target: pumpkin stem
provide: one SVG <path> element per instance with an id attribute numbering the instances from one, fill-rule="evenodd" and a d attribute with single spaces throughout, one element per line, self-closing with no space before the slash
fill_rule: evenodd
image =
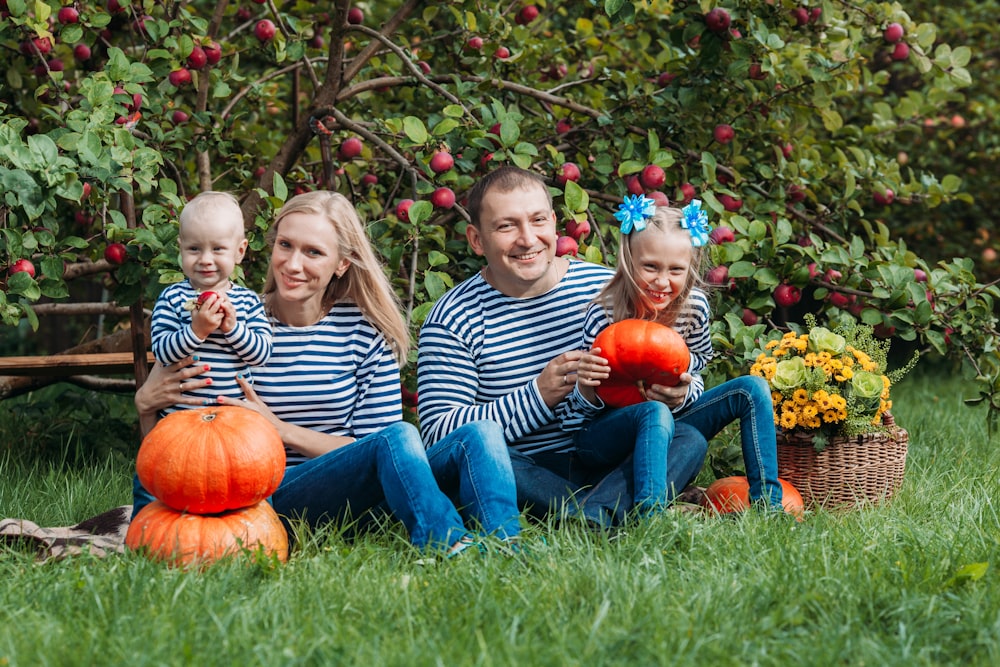
<path id="1" fill-rule="evenodd" d="M 217 412 L 212 411 L 214 412 L 208 412 L 202 415 L 202 420 L 207 422 L 211 421 L 215 419 L 217 415 Z"/>

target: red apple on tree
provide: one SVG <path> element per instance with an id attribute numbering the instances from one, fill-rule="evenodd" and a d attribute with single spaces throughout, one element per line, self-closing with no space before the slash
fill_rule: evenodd
<path id="1" fill-rule="evenodd" d="M 276 33 L 276 26 L 270 19 L 263 19 L 258 21 L 254 28 L 254 34 L 260 42 L 264 43 L 273 39 Z"/>
<path id="2" fill-rule="evenodd" d="M 591 232 L 591 227 L 589 222 L 585 220 L 578 222 L 572 219 L 566 222 L 566 231 L 568 235 L 577 241 L 588 236 Z"/>
<path id="3" fill-rule="evenodd" d="M 449 171 L 454 166 L 454 160 L 451 154 L 446 151 L 437 151 L 432 156 L 429 162 L 430 169 L 435 173 L 439 174 Z"/>
<path id="4" fill-rule="evenodd" d="M 92 54 L 91 48 L 86 44 L 80 43 L 75 46 L 73 51 L 74 57 L 77 61 L 84 62 L 90 59 Z"/>
<path id="5" fill-rule="evenodd" d="M 11 275 L 21 272 L 26 272 L 33 279 L 37 273 L 33 264 L 30 260 L 21 258 L 14 262 L 8 269 L 8 274 Z"/>
<path id="6" fill-rule="evenodd" d="M 482 38 L 478 36 L 472 36 L 467 41 L 467 47 L 472 50 L 481 50 L 483 46 L 484 42 Z"/>
<path id="7" fill-rule="evenodd" d="M 205 67 L 208 63 L 208 56 L 205 50 L 200 46 L 195 45 L 192 50 L 187 59 L 187 64 L 189 68 L 199 70 Z"/>
<path id="8" fill-rule="evenodd" d="M 495 50 L 494 55 L 495 58 L 503 60 L 509 58 L 511 54 L 510 50 L 504 46 L 500 46 Z"/>
<path id="9" fill-rule="evenodd" d="M 454 206 L 456 199 L 454 191 L 447 187 L 439 187 L 431 194 L 430 201 L 436 208 L 449 209 Z"/>
<path id="10" fill-rule="evenodd" d="M 891 55 L 892 60 L 897 61 L 902 61 L 908 59 L 910 49 L 907 43 L 900 41 L 895 46 Z"/>
<path id="11" fill-rule="evenodd" d="M 190 72 L 187 68 L 181 68 L 171 72 L 168 77 L 169 82 L 174 86 L 179 88 L 192 82 L 192 76 Z"/>
<path id="12" fill-rule="evenodd" d="M 717 124 L 713 130 L 713 138 L 719 143 L 724 145 L 729 143 L 733 140 L 735 133 L 731 125 L 727 124 Z"/>
<path id="13" fill-rule="evenodd" d="M 883 33 L 884 40 L 888 43 L 895 44 L 901 40 L 905 33 L 904 29 L 900 23 L 893 22 L 886 27 Z"/>
<path id="14" fill-rule="evenodd" d="M 735 241 L 735 235 L 732 229 L 727 226 L 721 225 L 713 229 L 709 236 L 712 242 L 718 245 L 729 242 Z"/>
<path id="15" fill-rule="evenodd" d="M 731 18 L 729 14 L 726 10 L 720 8 L 716 8 L 705 14 L 705 22 L 709 30 L 715 33 L 725 33 L 728 29 L 731 23 Z"/>
<path id="16" fill-rule="evenodd" d="M 409 218 L 408 211 L 415 201 L 411 199 L 402 199 L 397 205 L 395 211 L 396 216 L 402 221 L 409 222 Z"/>
<path id="17" fill-rule="evenodd" d="M 706 273 L 705 278 L 706 282 L 713 285 L 726 285 L 729 280 L 729 270 L 727 265 L 719 265 L 711 269 Z"/>
<path id="18" fill-rule="evenodd" d="M 666 194 L 659 190 L 655 190 L 648 194 L 649 198 L 653 200 L 656 206 L 667 207 L 670 205 L 669 199 Z"/>
<path id="19" fill-rule="evenodd" d="M 342 143 L 338 151 L 338 157 L 342 160 L 350 160 L 360 155 L 362 151 L 363 145 L 362 141 L 356 137 L 350 137 Z"/>
<path id="20" fill-rule="evenodd" d="M 759 319 L 758 314 L 754 311 L 748 308 L 743 308 L 741 319 L 745 326 L 752 326 L 758 323 Z"/>
<path id="21" fill-rule="evenodd" d="M 181 110 L 175 110 L 172 115 L 172 119 L 173 123 L 177 125 L 185 123 L 189 120 L 189 115 L 185 111 Z"/>
<path id="22" fill-rule="evenodd" d="M 638 175 L 632 174 L 625 178 L 626 187 L 629 193 L 633 195 L 641 195 L 645 194 L 645 190 L 641 183 Z"/>
<path id="23" fill-rule="evenodd" d="M 79 12 L 75 7 L 69 6 L 65 6 L 60 9 L 57 15 L 57 19 L 59 23 L 65 25 L 79 22 Z"/>
<path id="24" fill-rule="evenodd" d="M 801 290 L 796 286 L 789 284 L 780 284 L 775 289 L 773 294 L 776 304 L 781 307 L 789 307 L 798 303 L 801 298 Z"/>
<path id="25" fill-rule="evenodd" d="M 120 265 L 124 263 L 127 257 L 127 253 L 126 246 L 122 243 L 116 242 L 107 245 L 104 252 L 104 258 L 111 264 L 116 265 Z"/>
<path id="26" fill-rule="evenodd" d="M 696 191 L 694 187 L 691 183 L 684 183 L 679 188 L 681 197 L 679 197 L 680 201 L 686 204 L 696 196 Z"/>
<path id="27" fill-rule="evenodd" d="M 560 185 L 564 185 L 568 181 L 578 181 L 581 175 L 579 166 L 572 162 L 565 162 L 560 168 L 556 178 Z"/>
<path id="28" fill-rule="evenodd" d="M 219 44 L 213 41 L 205 42 L 201 47 L 205 54 L 209 65 L 215 65 L 220 61 L 222 53 L 221 52 L 221 48 Z"/>
<path id="29" fill-rule="evenodd" d="M 566 119 L 560 119 L 556 124 L 555 129 L 558 134 L 564 134 L 570 131 L 573 127 L 571 123 Z"/>
<path id="30" fill-rule="evenodd" d="M 722 194 L 717 197 L 719 201 L 728 212 L 736 212 L 740 210 L 743 204 L 742 200 L 727 194 Z"/>
<path id="31" fill-rule="evenodd" d="M 515 17 L 515 23 L 519 25 L 526 25 L 536 19 L 539 14 L 539 8 L 534 5 L 529 5 L 522 8 Z"/>
<path id="32" fill-rule="evenodd" d="M 809 13 L 807 9 L 803 7 L 799 7 L 792 10 L 791 14 L 797 26 L 801 26 L 806 25 L 809 21 Z"/>
<path id="33" fill-rule="evenodd" d="M 652 164 L 646 166 L 642 171 L 640 175 L 640 181 L 645 188 L 651 190 L 658 190 L 664 186 L 666 179 L 665 171 L 657 165 Z"/>
<path id="34" fill-rule="evenodd" d="M 873 192 L 873 199 L 876 204 L 884 206 L 891 204 L 894 200 L 895 194 L 893 190 L 887 187 L 884 191 L 877 191 Z"/>
<path id="35" fill-rule="evenodd" d="M 348 24 L 357 25 L 364 23 L 364 13 L 360 8 L 356 7 L 352 7 L 348 10 L 347 17 Z"/>
<path id="36" fill-rule="evenodd" d="M 579 252 L 579 247 L 576 240 L 569 236 L 559 236 L 556 245 L 556 256 L 575 255 Z"/>

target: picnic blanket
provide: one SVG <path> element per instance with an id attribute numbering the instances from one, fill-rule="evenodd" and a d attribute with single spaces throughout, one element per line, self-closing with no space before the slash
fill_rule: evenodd
<path id="1" fill-rule="evenodd" d="M 132 511 L 132 505 L 124 505 L 112 509 L 72 526 L 64 527 L 41 527 L 34 523 L 23 519 L 8 518 L 0 520 L 0 543 L 13 544 L 28 544 L 34 547 L 39 561 L 58 559 L 88 551 L 101 558 L 111 554 L 124 552 L 124 542 Z"/>

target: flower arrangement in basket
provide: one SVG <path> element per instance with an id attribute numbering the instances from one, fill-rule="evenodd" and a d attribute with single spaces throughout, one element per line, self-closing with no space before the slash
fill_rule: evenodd
<path id="1" fill-rule="evenodd" d="M 892 408 L 891 389 L 917 362 L 917 353 L 903 368 L 890 372 L 886 369 L 890 341 L 877 339 L 869 325 L 849 324 L 833 330 L 815 325 L 815 317 L 806 315 L 807 333 L 788 332 L 778 339 L 769 341 L 750 369 L 750 373 L 764 378 L 771 388 L 775 423 L 778 428 L 778 453 L 779 475 L 794 484 L 806 500 L 826 506 L 841 506 L 863 500 L 879 500 L 891 496 L 900 485 L 905 464 L 907 432 L 897 426 L 888 411 Z"/>

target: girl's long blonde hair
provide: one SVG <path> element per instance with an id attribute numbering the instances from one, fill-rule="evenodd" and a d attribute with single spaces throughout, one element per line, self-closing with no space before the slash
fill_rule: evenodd
<path id="1" fill-rule="evenodd" d="M 323 216 L 333 226 L 339 243 L 338 250 L 341 256 L 348 259 L 350 265 L 340 278 L 334 276 L 326 288 L 323 300 L 324 313 L 337 303 L 346 302 L 355 304 L 374 327 L 380 331 L 393 350 L 401 366 L 406 363 L 410 342 L 409 332 L 401 313 L 400 303 L 386 276 L 383 263 L 377 257 L 354 206 L 343 194 L 326 191 L 314 191 L 295 196 L 281 208 L 267 236 L 267 241 L 272 250 L 281 221 L 290 214 L 299 213 Z M 277 287 L 272 267 L 269 263 L 263 291 L 265 305 L 269 303 Z"/>
<path id="2" fill-rule="evenodd" d="M 593 301 L 603 306 L 613 322 L 631 318 L 654 320 L 670 326 L 676 321 L 694 287 L 706 287 L 702 277 L 702 268 L 707 255 L 704 246 L 691 248 L 692 254 L 688 273 L 682 290 L 663 311 L 657 311 L 634 278 L 635 270 L 631 247 L 633 240 L 642 234 L 659 233 L 682 233 L 690 238 L 689 232 L 681 226 L 682 212 L 679 208 L 658 206 L 653 216 L 649 218 L 645 229 L 622 235 L 617 267 L 614 275 Z"/>

